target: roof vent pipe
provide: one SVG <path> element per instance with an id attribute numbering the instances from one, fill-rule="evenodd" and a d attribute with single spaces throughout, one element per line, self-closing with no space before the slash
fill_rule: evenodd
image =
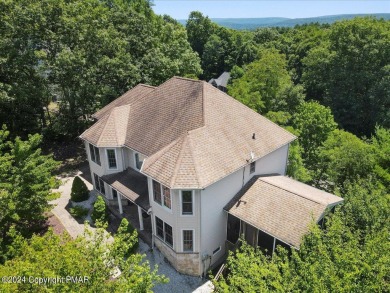
<path id="1" fill-rule="evenodd" d="M 257 139 L 255 137 L 255 133 L 253 133 L 252 138 L 253 140 Z"/>

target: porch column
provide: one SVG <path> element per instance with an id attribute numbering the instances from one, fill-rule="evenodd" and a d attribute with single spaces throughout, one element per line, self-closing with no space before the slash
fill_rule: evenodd
<path id="1" fill-rule="evenodd" d="M 273 256 L 275 249 L 276 242 L 276 238 L 274 237 L 273 245 L 272 256 Z"/>
<path id="2" fill-rule="evenodd" d="M 142 213 L 142 208 L 141 210 L 140 206 L 138 206 L 138 213 L 139 219 L 140 229 L 141 231 L 144 230 L 143 220 Z"/>
<path id="3" fill-rule="evenodd" d="M 122 195 L 118 192 L 118 196 L 117 197 L 119 209 L 120 214 L 123 214 L 123 209 L 121 199 L 122 199 Z"/>

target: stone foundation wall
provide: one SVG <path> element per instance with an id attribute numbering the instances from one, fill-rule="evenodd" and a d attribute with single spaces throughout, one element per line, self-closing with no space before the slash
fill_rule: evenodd
<path id="1" fill-rule="evenodd" d="M 200 265 L 199 264 L 200 260 L 199 257 L 199 253 L 177 253 L 170 248 L 165 245 L 159 238 L 153 236 L 155 241 L 155 245 L 162 253 L 168 260 L 177 271 L 184 274 L 195 276 L 200 276 L 201 274 L 199 269 Z"/>

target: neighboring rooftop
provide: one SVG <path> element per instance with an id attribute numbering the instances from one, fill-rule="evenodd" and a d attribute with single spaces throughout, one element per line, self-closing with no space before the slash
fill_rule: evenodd
<path id="1" fill-rule="evenodd" d="M 224 72 L 216 79 L 214 79 L 214 78 L 209 81 L 209 83 L 216 87 L 221 87 L 226 88 L 229 80 L 230 78 L 230 73 L 228 72 Z"/>
<path id="2" fill-rule="evenodd" d="M 330 208 L 342 202 L 343 199 L 332 194 L 317 189 L 287 177 L 279 175 L 272 176 L 254 176 L 233 198 L 224 208 L 227 212 L 266 233 L 288 244 L 298 248 L 302 237 L 308 232 L 311 222 L 318 222 L 323 216 L 327 208 Z"/>
<path id="3" fill-rule="evenodd" d="M 252 151 L 256 160 L 293 141 L 295 136 L 206 82 L 178 77 L 174 77 L 155 88 L 143 87 L 142 91 L 138 86 L 123 95 L 120 102 L 116 100 L 95 114 L 99 120 L 79 137 L 99 147 L 125 146 L 146 156 L 141 172 L 155 179 L 168 187 L 175 189 L 185 188 L 202 189 L 248 164 Z M 251 138 L 255 132 L 255 139 Z"/>

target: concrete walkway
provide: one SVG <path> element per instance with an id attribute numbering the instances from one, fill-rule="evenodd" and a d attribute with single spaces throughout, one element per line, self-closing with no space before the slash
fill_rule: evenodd
<path id="1" fill-rule="evenodd" d="M 69 204 L 70 200 L 71 189 L 74 177 L 69 177 L 61 180 L 63 184 L 57 189 L 53 190 L 53 192 L 60 192 L 61 194 L 60 198 L 53 200 L 48 203 L 55 206 L 54 207 L 51 212 L 55 215 L 65 228 L 72 238 L 77 238 L 77 236 L 84 234 L 84 224 L 79 224 L 69 213 L 65 207 Z M 94 201 L 95 195 L 93 190 L 92 192 L 93 186 L 89 182 L 80 177 L 84 182 L 87 186 L 90 191 L 90 198 L 87 204 L 92 206 Z M 78 172 L 77 175 L 81 174 L 81 172 Z M 89 229 L 94 230 L 91 226 Z"/>

